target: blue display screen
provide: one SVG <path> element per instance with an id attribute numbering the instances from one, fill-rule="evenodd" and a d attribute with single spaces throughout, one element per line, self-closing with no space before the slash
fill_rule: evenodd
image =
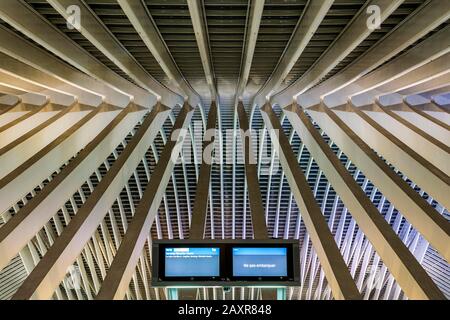
<path id="1" fill-rule="evenodd" d="M 165 277 L 215 277 L 220 275 L 220 248 L 190 248 L 179 247 L 175 248 L 165 248 Z"/>
<path id="2" fill-rule="evenodd" d="M 261 247 L 257 248 L 245 247 L 235 247 L 233 250 L 233 276 L 238 277 L 276 277 L 287 276 L 287 248 L 283 248 Z"/>

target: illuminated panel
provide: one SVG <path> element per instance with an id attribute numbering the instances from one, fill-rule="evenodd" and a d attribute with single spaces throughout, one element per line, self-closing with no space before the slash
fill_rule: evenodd
<path id="1" fill-rule="evenodd" d="M 288 276 L 287 263 L 287 248 L 265 247 L 235 247 L 233 250 L 233 277 L 284 277 Z"/>
<path id="2" fill-rule="evenodd" d="M 297 240 L 284 240 L 278 239 L 256 240 L 252 239 L 242 240 L 202 240 L 185 239 L 181 240 L 154 240 L 152 244 L 152 285 L 157 287 L 198 286 L 249 286 L 253 285 L 266 286 L 299 284 L 299 252 Z"/>
<path id="3" fill-rule="evenodd" d="M 174 247 L 170 248 L 165 248 L 165 277 L 216 277 L 220 275 L 220 249 L 215 247 L 211 248 L 200 248 L 178 247 Z"/>

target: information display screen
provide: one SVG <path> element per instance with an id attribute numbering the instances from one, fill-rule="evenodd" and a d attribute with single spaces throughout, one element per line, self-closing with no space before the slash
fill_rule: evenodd
<path id="1" fill-rule="evenodd" d="M 287 248 L 267 247 L 234 247 L 232 252 L 233 256 L 233 277 L 284 277 L 288 276 Z"/>
<path id="2" fill-rule="evenodd" d="M 256 286 L 295 285 L 299 283 L 300 277 L 298 240 L 291 240 L 269 239 L 264 240 L 248 239 L 244 240 L 208 239 L 197 240 L 193 239 L 172 239 L 170 240 L 153 240 L 152 245 L 152 285 L 156 287 L 173 286 Z"/>
<path id="3" fill-rule="evenodd" d="M 212 248 L 190 247 L 175 247 L 171 248 L 165 248 L 165 277 L 216 277 L 220 275 L 220 248 L 210 247 Z"/>

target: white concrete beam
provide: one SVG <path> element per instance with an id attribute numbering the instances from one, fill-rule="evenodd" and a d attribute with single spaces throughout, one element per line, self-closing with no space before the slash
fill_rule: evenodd
<path id="1" fill-rule="evenodd" d="M 199 96 L 193 89 L 184 77 L 175 62 L 167 46 L 161 36 L 144 2 L 140 1 L 130 1 L 118 0 L 118 2 L 124 12 L 154 57 L 170 80 L 181 89 L 185 98 L 193 106 L 201 105 L 201 101 Z M 72 1 L 63 1 L 59 0 L 58 2 L 70 3 Z"/>
<path id="2" fill-rule="evenodd" d="M 210 185 L 212 163 L 207 162 L 202 154 L 202 162 L 200 168 L 200 172 L 197 181 L 195 200 L 192 215 L 190 226 L 189 237 L 191 239 L 203 239 L 208 210 L 208 200 L 210 197 L 211 183 Z M 206 130 L 203 139 L 203 146 L 202 153 L 209 149 L 211 156 L 214 155 L 214 149 L 216 145 L 216 126 L 218 110 L 218 105 L 214 102 L 212 102 L 208 113 L 208 118 Z"/>
<path id="3" fill-rule="evenodd" d="M 399 139 L 379 124 L 364 112 L 358 108 L 347 105 L 350 109 L 347 111 L 335 110 L 335 112 L 344 122 L 348 126 L 368 145 L 391 164 L 424 190 L 446 208 L 450 207 L 450 200 L 448 196 L 450 181 L 449 177 L 418 154 Z"/>
<path id="4" fill-rule="evenodd" d="M 242 57 L 239 80 L 238 82 L 235 103 L 236 107 L 239 100 L 242 100 L 242 96 L 246 87 L 253 59 L 256 44 L 263 12 L 265 3 L 265 0 L 250 0 L 249 3 L 246 32 Z"/>
<path id="5" fill-rule="evenodd" d="M 358 92 L 349 96 L 349 98 L 354 106 L 358 107 L 368 105 L 374 103 L 377 99 L 383 106 L 394 105 L 403 102 L 403 97 L 395 93 L 397 92 L 412 87 L 420 85 L 444 75 L 450 76 L 450 54 L 448 53 L 439 57 L 434 60 L 419 67 L 408 73 L 401 76 L 397 76 L 394 81 L 385 82 L 380 85 L 377 85 L 371 89 L 363 92 Z M 330 99 L 327 95 L 323 100 L 329 107 L 333 107 L 336 102 L 336 99 Z M 450 42 L 450 27 L 448 39 Z M 395 99 L 398 95 L 400 99 Z"/>
<path id="6" fill-rule="evenodd" d="M 153 90 L 153 93 L 136 86 L 118 75 L 92 56 L 78 45 L 67 37 L 63 32 L 57 29 L 36 12 L 29 5 L 24 2 L 19 2 L 12 0 L 0 1 L 0 18 L 35 41 L 75 67 L 93 77 L 111 86 L 123 94 L 128 95 L 138 104 L 145 107 L 151 107 L 157 100 L 160 96 L 155 95 L 157 90 Z M 84 19 L 88 19 L 87 15 Z"/>
<path id="7" fill-rule="evenodd" d="M 56 77 L 48 74 L 29 65 L 0 52 L 0 69 L 3 74 L 7 74 L 16 78 L 18 78 L 49 90 L 55 91 L 65 95 L 70 95 L 75 97 L 79 103 L 96 107 L 102 103 L 103 97 L 101 96 L 79 88 L 66 82 L 62 81 Z"/>
<path id="8" fill-rule="evenodd" d="M 2 111 L 0 111 L 0 115 L 4 113 L 5 111 L 11 107 L 14 107 L 18 102 L 19 104 L 20 100 L 17 96 L 14 95 L 4 94 L 0 92 L 0 106 L 2 106 Z"/>
<path id="9" fill-rule="evenodd" d="M 176 147 L 183 144 L 188 126 L 195 109 L 186 104 L 179 114 L 172 130 L 172 139 L 168 140 L 163 150 L 156 166 L 152 174 L 148 185 L 139 204 L 111 266 L 96 298 L 102 300 L 123 299 L 139 260 L 150 232 L 151 227 L 154 221 L 161 203 L 162 198 L 173 171 L 180 149 Z M 173 133 L 177 133 L 176 140 Z"/>
<path id="10" fill-rule="evenodd" d="M 0 105 L 2 106 L 2 110 L 0 113 L 0 128 L 6 125 L 27 113 L 30 110 L 25 110 L 25 109 L 21 107 L 23 106 L 16 96 L 6 95 L 3 97 L 11 97 L 12 102 L 13 102 L 13 98 L 17 98 L 17 99 L 15 99 L 15 103 L 10 105 L 11 104 Z M 0 131 L 2 131 L 1 128 Z"/>
<path id="11" fill-rule="evenodd" d="M 284 171 L 290 187 L 298 206 L 304 223 L 325 274 L 333 295 L 335 299 L 361 299 L 360 295 L 346 265 L 313 194 L 293 152 L 288 140 L 284 133 L 279 121 L 277 117 L 269 104 L 265 104 L 261 111 L 266 127 L 269 131 L 274 150 L 278 153 L 281 165 Z"/>
<path id="12" fill-rule="evenodd" d="M 91 111 L 80 120 L 66 130 L 54 140 L 43 148 L 38 151 L 21 165 L 9 172 L 0 181 L 0 213 L 8 210 L 17 200 L 26 195 L 26 193 L 32 190 L 72 157 L 74 156 L 99 134 L 108 124 L 112 122 L 119 112 L 108 106 L 105 106 Z"/>
<path id="13" fill-rule="evenodd" d="M 443 2 L 439 0 L 433 0 L 426 3 L 412 14 L 396 28 L 373 47 L 365 54 L 354 62 L 344 70 L 321 84 L 302 94 L 297 96 L 297 102 L 301 105 L 306 108 L 319 104 L 324 96 L 329 95 L 345 87 L 391 58 L 417 41 L 431 31 L 450 18 L 450 2 Z"/>
<path id="14" fill-rule="evenodd" d="M 46 120 L 0 149 L 0 178 L 4 177 L 13 170 L 18 167 L 40 150 L 52 142 L 57 137 L 85 116 L 90 111 L 82 110 L 77 112 L 75 107 L 63 107 L 50 105 L 46 108 L 51 109 L 47 112 L 43 111 L 37 113 L 35 117 L 42 115 L 49 116 L 46 114 L 51 114 Z M 24 125 L 27 125 L 30 120 L 24 121 Z"/>
<path id="15" fill-rule="evenodd" d="M 0 230 L 0 270 L 5 267 L 14 256 L 19 252 L 65 203 L 89 177 L 105 160 L 111 153 L 123 140 L 141 119 L 145 111 L 137 109 L 132 105 L 122 111 L 110 124 L 85 147 L 78 156 L 74 159 L 45 187 L 45 191 L 41 192 L 34 197 L 10 220 Z"/>
<path id="16" fill-rule="evenodd" d="M 431 72 L 434 69 L 440 70 L 437 73 L 445 71 L 445 67 L 438 67 L 438 61 L 448 64 L 446 57 L 450 49 L 447 44 L 450 40 L 450 26 L 445 28 L 423 41 L 400 56 L 374 71 L 360 78 L 344 87 L 343 88 L 323 97 L 323 100 L 327 106 L 333 107 L 345 104 L 349 98 L 353 97 L 355 105 L 366 105 L 374 102 L 375 97 L 384 93 L 393 92 L 402 90 L 402 86 L 407 87 L 406 83 L 412 84 L 426 78 L 426 75 L 433 76 L 439 76 Z"/>
<path id="17" fill-rule="evenodd" d="M 337 116 L 333 110 L 321 105 L 317 111 L 313 108 L 308 109 L 308 113 L 312 118 L 326 133 L 330 138 L 349 158 L 382 193 L 430 243 L 448 262 L 450 259 L 450 248 L 447 243 L 450 243 L 450 225 L 443 216 L 442 216 L 385 163 L 368 145 Z"/>
<path id="18" fill-rule="evenodd" d="M 71 95 L 48 88 L 44 87 L 40 85 L 15 76 L 4 72 L 0 68 L 0 82 L 22 89 L 29 93 L 33 93 L 40 94 L 45 96 L 53 103 L 66 106 L 71 106 L 77 101 L 75 96 Z"/>
<path id="19" fill-rule="evenodd" d="M 432 121 L 438 121 L 439 125 L 449 130 L 450 122 L 450 115 L 447 109 L 441 107 L 436 104 L 434 98 L 440 95 L 450 91 L 450 76 L 447 74 L 440 77 L 427 82 L 428 83 L 423 84 L 398 92 L 400 94 L 404 97 L 403 101 L 417 112 L 417 110 L 422 111 L 422 115 L 429 118 L 431 117 Z M 404 96 L 405 94 L 409 95 Z"/>
<path id="20" fill-rule="evenodd" d="M 306 6 L 299 20 L 295 30 L 279 61 L 270 77 L 256 95 L 253 100 L 252 105 L 263 105 L 278 90 L 280 85 L 289 73 L 306 47 L 330 8 L 334 1 L 335 0 L 325 0 L 321 1 L 309 1 Z"/>
<path id="21" fill-rule="evenodd" d="M 102 97 L 106 103 L 122 107 L 126 107 L 130 102 L 132 96 L 115 89 L 111 86 L 95 79 L 74 68 L 40 48 L 5 27 L 0 25 L 0 36 L 2 40 L 0 43 L 0 51 L 10 56 L 43 72 L 55 77 L 71 86 L 78 88 L 84 93 L 77 93 L 79 103 L 96 106 L 98 105 L 98 94 Z"/>
<path id="22" fill-rule="evenodd" d="M 216 86 L 216 82 L 210 49 L 208 33 L 204 14 L 203 1 L 191 0 L 187 0 L 188 5 L 192 23 L 194 30 L 197 43 L 205 75 L 211 94 L 211 101 L 217 100 L 218 95 Z"/>
<path id="23" fill-rule="evenodd" d="M 405 102 L 395 107 L 388 108 L 391 112 L 412 125 L 412 130 L 416 130 L 423 131 L 427 135 L 437 140 L 444 145 L 448 145 L 450 141 L 450 126 L 445 124 L 430 116 L 423 111 L 416 107 L 410 107 Z M 435 143 L 432 140 L 431 143 Z"/>
<path id="24" fill-rule="evenodd" d="M 437 125 L 449 131 L 450 131 L 450 114 L 444 109 L 440 108 L 434 104 L 429 102 L 430 101 L 425 101 L 425 103 L 417 104 L 411 103 L 410 104 L 411 100 L 405 98 L 405 104 L 411 108 L 417 113 L 423 117 L 433 122 Z"/>
<path id="25" fill-rule="evenodd" d="M 361 188 L 323 139 L 318 131 L 311 122 L 301 108 L 294 104 L 284 110 L 293 127 L 312 156 L 326 176 L 328 180 L 339 195 L 358 225 L 364 233 L 407 296 L 411 299 L 445 299 L 445 297 L 430 277 L 386 221 Z"/>
<path id="26" fill-rule="evenodd" d="M 423 92 L 417 93 L 421 96 L 426 99 L 432 100 L 434 96 L 440 95 L 443 94 L 450 93 L 450 78 L 449 80 L 449 84 L 446 84 L 437 88 L 427 89 L 428 90 Z M 399 94 L 403 94 L 404 95 L 402 90 L 402 92 L 398 92 Z"/>
<path id="27" fill-rule="evenodd" d="M 6 95 L 10 95 L 17 96 L 21 102 L 37 106 L 41 106 L 48 103 L 49 97 L 40 93 L 29 92 L 25 88 L 2 82 L 0 82 L 0 92 Z"/>
<path id="28" fill-rule="evenodd" d="M 50 103 L 42 106 L 38 106 L 20 103 L 10 111 L 0 116 L 0 149 L 2 149 L 17 139 L 26 134 L 54 116 L 61 110 L 61 107 L 57 108 L 53 108 Z"/>
<path id="29" fill-rule="evenodd" d="M 450 105 L 450 94 L 446 94 L 437 95 L 432 98 L 432 102 L 448 112 L 447 107 L 449 107 Z"/>
<path id="30" fill-rule="evenodd" d="M 380 10 L 380 23 L 386 19 L 402 4 L 403 0 L 372 0 L 367 2 L 365 6 L 359 11 L 343 32 L 332 44 L 329 48 L 309 70 L 305 73 L 291 85 L 273 96 L 271 100 L 272 104 L 278 104 L 283 107 L 289 105 L 293 102 L 294 97 L 307 91 L 317 83 L 364 40 L 377 29 L 368 28 L 368 22 L 370 15 L 366 10 L 371 6 L 377 6 Z"/>
<path id="31" fill-rule="evenodd" d="M 2 83 L 0 81 L 0 93 L 7 95 L 11 95 L 20 96 L 27 94 L 27 91 L 23 90 L 23 89 L 11 86 L 6 85 L 8 84 Z"/>
<path id="32" fill-rule="evenodd" d="M 262 200 L 258 175 L 255 155 L 253 151 L 252 138 L 249 126 L 248 119 L 243 102 L 239 101 L 237 110 L 239 118 L 239 123 L 241 143 L 243 157 L 245 169 L 245 179 L 248 190 L 249 205 L 253 230 L 253 235 L 254 239 L 268 239 L 268 233 Z"/>
<path id="33" fill-rule="evenodd" d="M 20 287 L 12 299 L 50 299 L 54 292 L 67 273 L 67 268 L 72 265 L 96 230 L 112 205 L 145 155 L 169 113 L 171 109 L 159 103 L 145 119 L 142 125 L 111 167 L 105 176 L 99 183 L 85 203 L 80 209 L 60 236 Z"/>
<path id="34" fill-rule="evenodd" d="M 434 77 L 427 81 L 413 85 L 397 91 L 397 94 L 404 96 L 413 95 L 420 95 L 425 94 L 424 97 L 431 101 L 432 97 L 427 98 L 426 96 L 426 92 L 430 91 L 437 90 L 444 87 L 448 87 L 450 83 L 450 73 L 444 73 L 436 77 Z"/>
<path id="35" fill-rule="evenodd" d="M 374 105 L 371 110 L 362 111 L 375 121 L 388 132 L 390 133 L 400 140 L 422 157 L 428 161 L 431 165 L 436 167 L 446 175 L 450 175 L 450 147 L 444 143 L 435 140 L 424 132 L 401 118 L 401 117 L 392 112 L 389 108 Z"/>
<path id="36" fill-rule="evenodd" d="M 49 299 L 65 276 L 68 268 L 76 259 L 99 225 L 129 179 L 147 151 L 171 109 L 159 104 L 144 121 L 141 127 L 111 168 L 95 189 L 82 207 L 63 232 L 15 294 L 12 299 Z"/>
<path id="37" fill-rule="evenodd" d="M 182 97 L 166 87 L 153 78 L 120 43 L 84 1 L 80 0 L 49 0 L 48 2 L 52 5 L 54 9 L 60 13 L 66 20 L 70 18 L 70 14 L 66 9 L 73 4 L 80 8 L 81 23 L 79 32 L 87 39 L 98 49 L 113 62 L 140 86 L 148 91 L 155 96 L 157 100 L 170 107 L 183 103 Z M 142 95 L 139 88 L 135 87 L 133 94 L 136 100 L 138 95 Z M 153 106 L 156 101 L 146 98 L 147 102 L 146 107 Z M 128 89 L 126 92 L 133 92 Z M 137 99 L 136 103 L 140 104 Z"/>

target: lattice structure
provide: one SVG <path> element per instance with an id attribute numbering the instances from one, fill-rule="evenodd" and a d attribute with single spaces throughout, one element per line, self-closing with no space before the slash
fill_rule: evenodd
<path id="1" fill-rule="evenodd" d="M 450 2 L 438 0 L 158 0 L 1 0 L 0 11 L 0 299 L 168 299 L 167 290 L 151 287 L 151 239 L 186 239 L 196 234 L 209 239 L 245 239 L 252 238 L 299 239 L 301 282 L 287 290 L 287 299 L 450 299 L 450 177 Z M 273 296 L 269 289 L 234 288 L 228 293 L 219 288 L 181 289 L 181 296 L 197 299 L 266 299 Z M 207 129 L 214 129 L 214 162 L 208 166 L 202 157 Z M 257 136 L 249 141 L 237 130 L 249 127 Z"/>

